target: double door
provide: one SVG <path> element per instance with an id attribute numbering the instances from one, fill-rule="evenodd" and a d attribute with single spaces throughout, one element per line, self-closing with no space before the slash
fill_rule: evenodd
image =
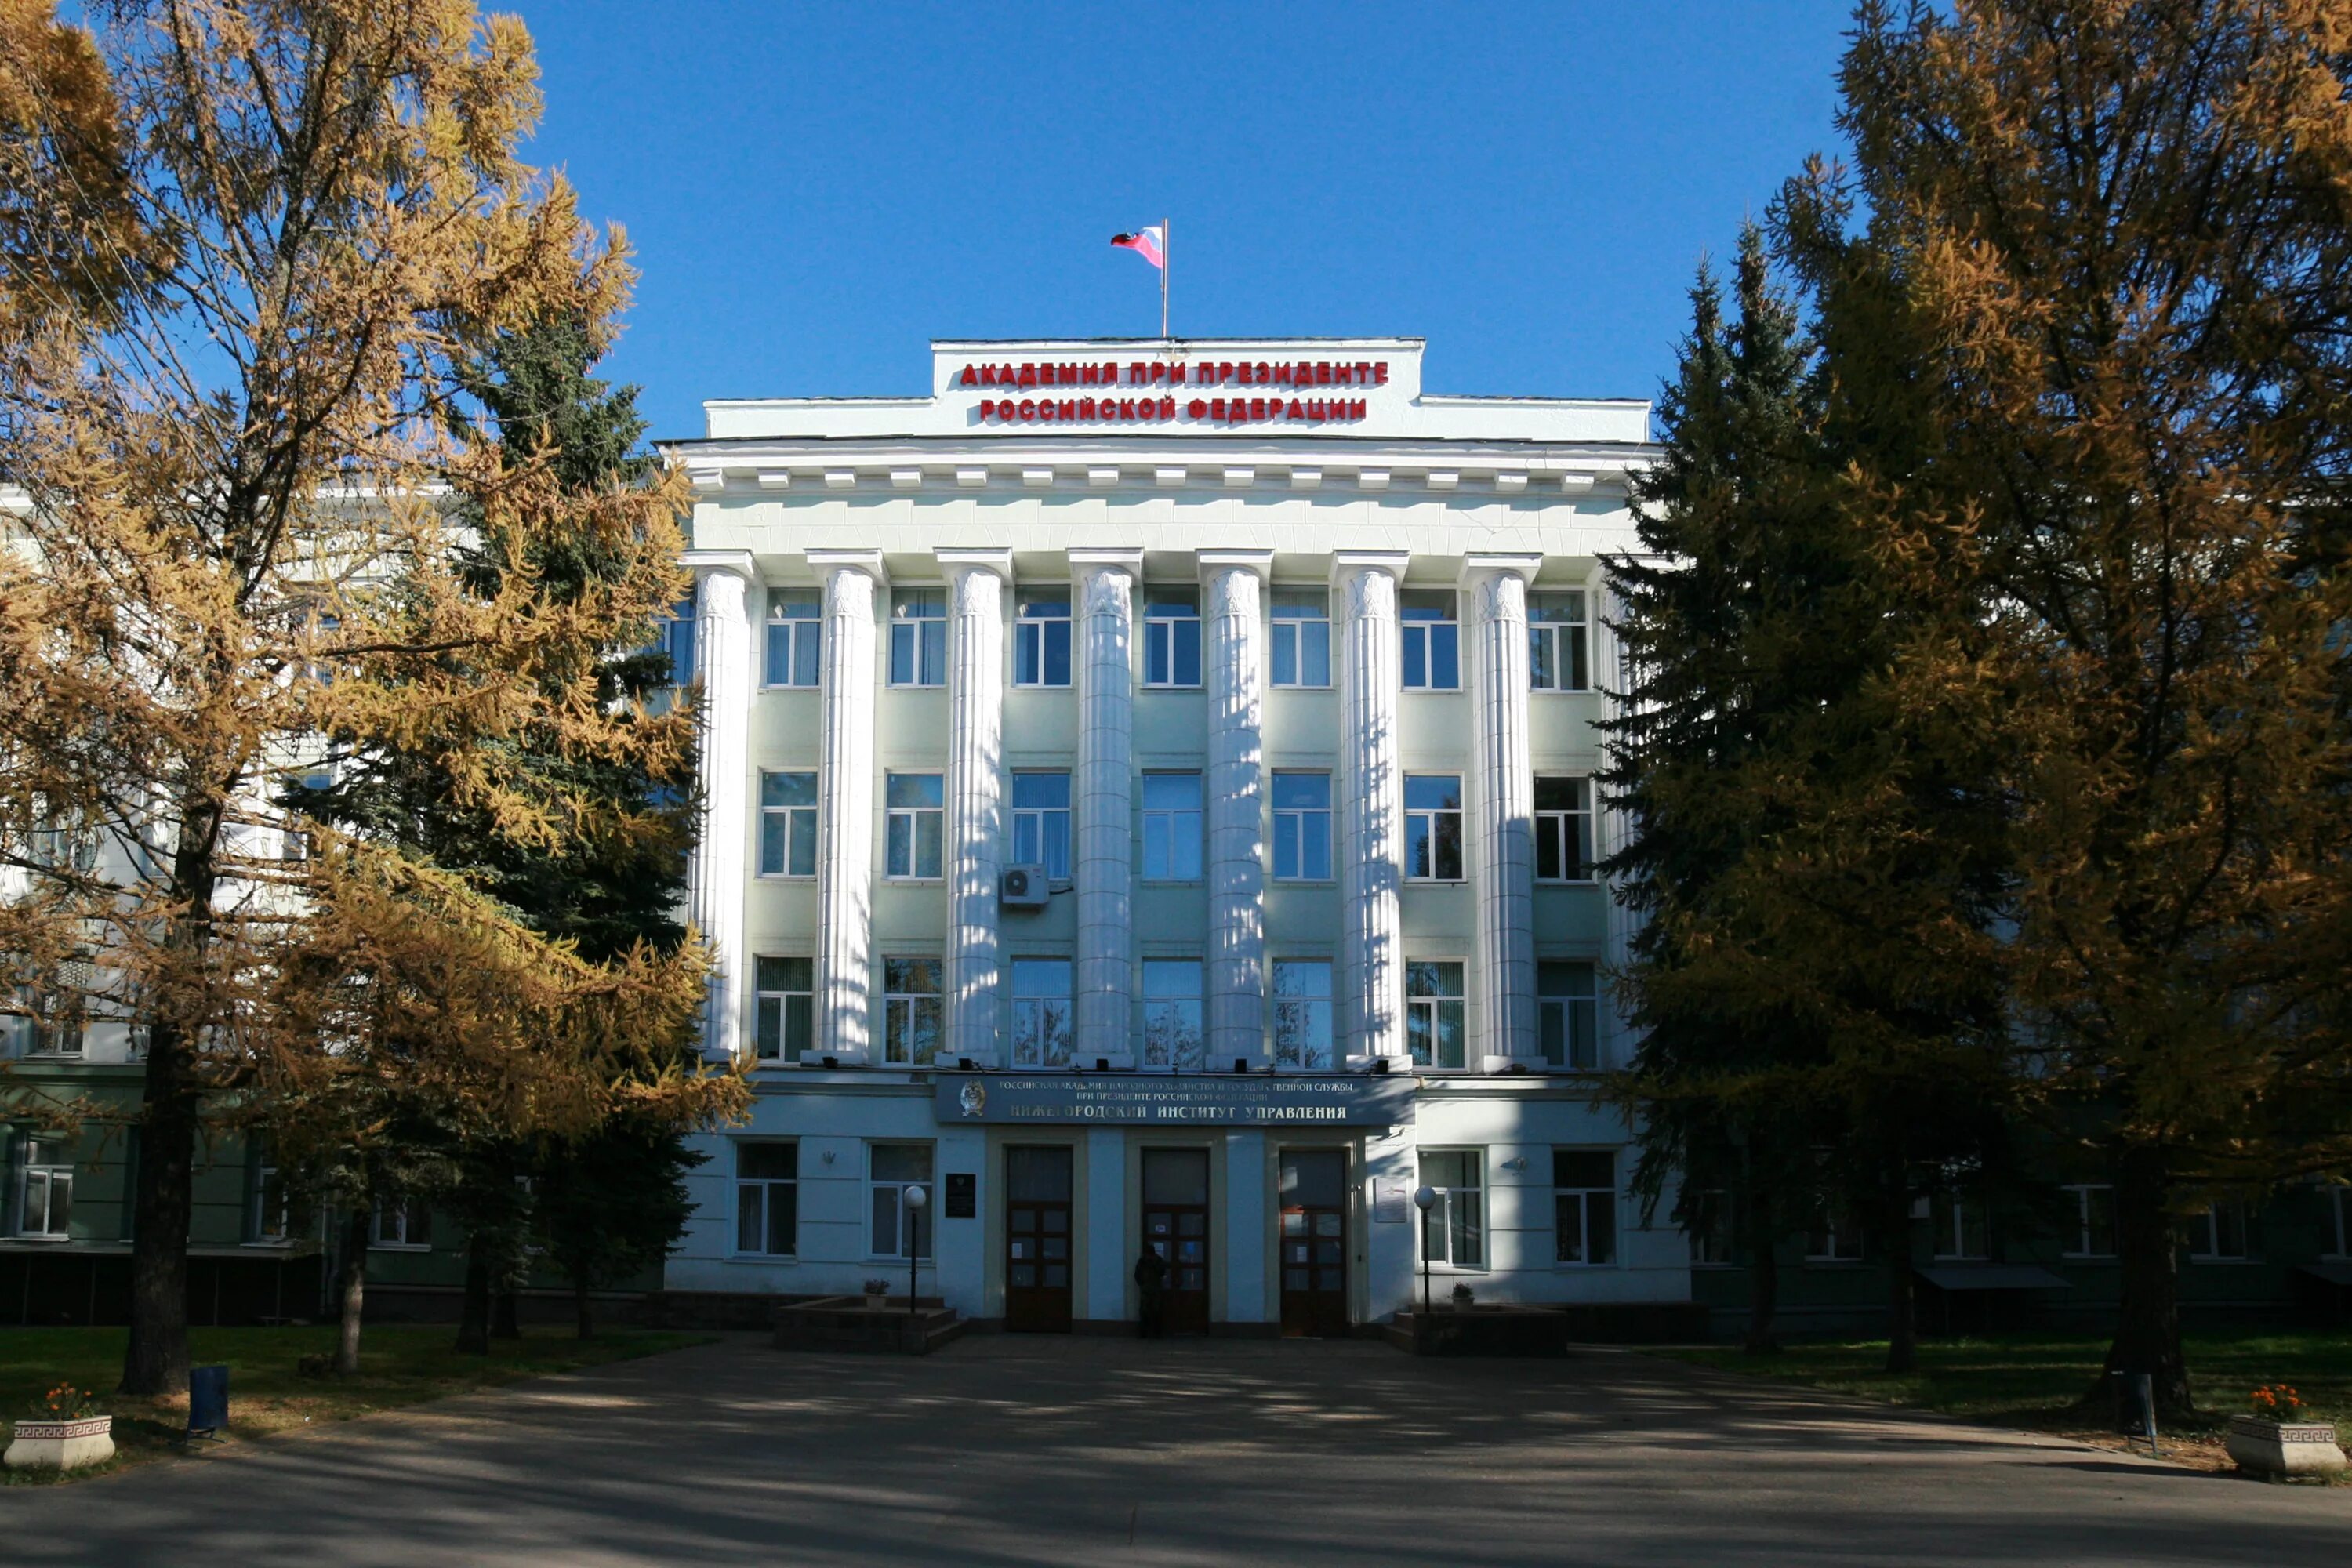
<path id="1" fill-rule="evenodd" d="M 1142 1226 L 1145 1245 L 1159 1254 L 1166 1268 L 1162 1322 L 1168 1333 L 1205 1333 L 1208 1326 L 1211 1243 L 1208 1152 L 1202 1149 L 1146 1149 L 1142 1152 Z"/>
<path id="2" fill-rule="evenodd" d="M 1348 1206 L 1347 1151 L 1319 1150 L 1284 1151 L 1279 1157 L 1281 1332 L 1291 1337 L 1343 1336 L 1348 1333 Z"/>
<path id="3" fill-rule="evenodd" d="M 1014 1331 L 1069 1332 L 1072 1324 L 1073 1275 L 1072 1151 L 1067 1147 L 1016 1147 L 1006 1148 L 1005 1218 L 1005 1328 Z"/>

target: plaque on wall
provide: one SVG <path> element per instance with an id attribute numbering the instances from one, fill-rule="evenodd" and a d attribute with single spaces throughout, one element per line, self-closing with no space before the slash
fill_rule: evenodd
<path id="1" fill-rule="evenodd" d="M 945 1174 L 944 1218 L 973 1218 L 977 1215 L 976 1175 L 969 1173 L 949 1173 Z"/>
<path id="2" fill-rule="evenodd" d="M 1409 1202 L 1402 1180 L 1383 1178 L 1375 1180 L 1374 1190 L 1373 1217 L 1377 1222 L 1405 1223 L 1409 1217 Z"/>

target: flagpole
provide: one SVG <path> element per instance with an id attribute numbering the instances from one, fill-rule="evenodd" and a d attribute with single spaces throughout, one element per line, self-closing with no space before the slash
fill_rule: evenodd
<path id="1" fill-rule="evenodd" d="M 1163 216 L 1160 238 L 1161 258 L 1162 331 L 1163 342 L 1170 341 L 1168 320 L 1168 274 L 1171 257 L 1171 221 Z"/>

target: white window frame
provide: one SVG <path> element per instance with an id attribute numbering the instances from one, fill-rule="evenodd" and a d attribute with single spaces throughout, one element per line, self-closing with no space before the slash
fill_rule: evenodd
<path id="1" fill-rule="evenodd" d="M 1067 803 L 1072 790 L 1070 771 L 1017 769 L 1013 772 L 1012 796 L 1013 864 L 1030 863 L 1045 865 L 1048 879 L 1067 879 L 1071 875 L 1072 809 Z M 1057 806 L 1020 804 L 1021 784 L 1024 779 L 1060 779 L 1065 804 Z"/>
<path id="2" fill-rule="evenodd" d="M 1416 1159 L 1416 1184 L 1435 1188 L 1436 1201 L 1419 1222 L 1417 1251 L 1425 1257 L 1432 1270 L 1453 1273 L 1486 1273 L 1490 1226 L 1486 1204 L 1485 1148 L 1475 1146 L 1444 1146 L 1419 1149 Z M 1470 1184 L 1442 1184 L 1430 1181 L 1427 1162 L 1432 1155 L 1469 1157 Z M 1472 1210 L 1471 1218 L 1477 1234 L 1476 1257 L 1466 1261 L 1454 1257 L 1459 1215 L 1465 1207 Z M 1444 1239 L 1443 1252 L 1432 1246 L 1433 1234 Z"/>
<path id="3" fill-rule="evenodd" d="M 761 686 L 763 689 L 809 689 L 820 687 L 822 676 L 823 608 L 820 590 L 769 589 L 761 653 Z M 782 651 L 782 679 L 778 679 L 779 647 Z"/>
<path id="4" fill-rule="evenodd" d="M 798 1141 L 786 1139 L 742 1138 L 730 1140 L 736 1169 L 731 1174 L 734 1191 L 731 1256 L 760 1259 L 798 1259 L 797 1184 Z M 755 1176 L 743 1173 L 743 1150 L 752 1148 L 790 1150 L 792 1176 Z M 771 1250 L 765 1244 L 772 1233 L 772 1217 L 780 1189 L 793 1214 L 793 1248 L 783 1252 Z M 756 1189 L 759 1212 L 756 1226 L 761 1247 L 747 1249 L 743 1245 L 749 1205 L 745 1199 Z"/>
<path id="5" fill-rule="evenodd" d="M 1199 689 L 1202 686 L 1204 630 L 1197 586 L 1186 591 L 1172 584 L 1145 585 L 1144 645 L 1144 687 L 1150 689 Z M 1192 626 L 1190 680 L 1180 658 L 1181 649 L 1176 628 L 1181 624 Z M 1189 607 L 1164 599 L 1154 603 L 1153 593 L 1180 595 L 1189 591 L 1192 598 Z M 1154 679 L 1155 659 L 1163 667 L 1161 678 Z"/>
<path id="6" fill-rule="evenodd" d="M 1408 692 L 1455 692 L 1461 690 L 1461 652 L 1459 595 L 1452 590 L 1405 589 L 1399 592 L 1402 688 Z M 1442 593 L 1451 603 L 1451 612 L 1443 618 L 1407 618 L 1403 614 L 1407 602 L 1423 595 L 1433 597 Z M 1452 647 L 1453 680 L 1442 685 L 1435 682 L 1441 662 L 1437 648 L 1448 643 Z"/>
<path id="7" fill-rule="evenodd" d="M 1050 1070 L 1070 1068 L 1075 1061 L 1075 963 L 1069 956 L 1057 954 L 1016 955 L 1010 961 L 1008 977 L 1012 1007 L 1011 1059 L 1013 1067 Z M 1060 984 L 1056 987 L 1038 966 L 1058 965 Z"/>
<path id="8" fill-rule="evenodd" d="M 943 880 L 945 862 L 944 773 L 940 772 L 891 770 L 885 773 L 885 818 L 886 879 L 897 881 L 928 882 Z M 931 781 L 939 803 L 907 805 L 890 804 L 892 789 L 900 781 Z M 931 831 L 930 846 L 937 861 L 925 869 L 924 828 L 928 825 Z M 902 844 L 906 853 L 900 858 Z"/>
<path id="9" fill-rule="evenodd" d="M 2114 1259 L 2117 1255 L 2114 1246 L 2115 1231 L 2114 1189 L 2111 1184 L 2071 1184 L 2062 1189 L 2074 1199 L 2074 1234 L 2067 1246 L 2062 1249 L 2062 1256 L 2067 1259 L 2090 1260 Z M 2095 1194 L 2105 1194 L 2106 1208 L 2106 1228 L 2109 1246 L 2102 1251 L 2095 1246 L 2092 1208 Z"/>
<path id="10" fill-rule="evenodd" d="M 1555 1238 L 1555 1268 L 1588 1269 L 1622 1267 L 1622 1253 L 1620 1201 L 1621 1173 L 1617 1149 L 1582 1146 L 1555 1148 L 1549 1151 L 1553 1163 L 1552 1183 Z M 1601 1156 L 1609 1161 L 1611 1179 L 1606 1188 L 1587 1184 L 1562 1184 L 1559 1176 L 1560 1155 Z M 1558 1220 L 1563 1198 L 1574 1201 L 1579 1208 L 1581 1258 L 1563 1256 L 1566 1247 Z M 1596 1258 L 1590 1256 L 1592 1250 L 1591 1219 L 1597 1206 L 1605 1214 L 1609 1235 L 1608 1257 Z"/>
<path id="11" fill-rule="evenodd" d="M 1538 960 L 1538 1042 L 1547 1067 L 1562 1071 L 1596 1071 L 1601 1069 L 1600 1026 L 1598 965 L 1591 960 L 1572 958 L 1549 958 Z M 1555 989 L 1560 968 L 1580 969 L 1583 991 Z M 1554 1062 L 1544 1047 L 1552 1037 L 1551 1024 L 1554 1014 L 1558 1014 L 1561 1059 Z M 1590 1060 L 1578 1061 L 1580 1035 Z"/>
<path id="12" fill-rule="evenodd" d="M 762 770 L 758 774 L 758 810 L 760 827 L 755 858 L 758 877 L 773 879 L 802 880 L 815 878 L 819 825 L 817 797 L 822 795 L 818 773 L 801 769 Z M 806 804 L 769 805 L 767 797 L 770 779 L 802 778 L 808 780 L 812 797 Z M 768 824 L 771 816 L 782 820 L 782 869 L 769 870 L 766 852 L 769 841 Z M 793 868 L 796 817 L 806 817 L 808 827 L 805 842 L 810 851 L 805 870 Z"/>
<path id="13" fill-rule="evenodd" d="M 923 1184 L 929 1199 L 919 1226 L 913 1227 L 917 1258 L 927 1261 L 936 1255 L 936 1233 L 941 1207 L 937 1191 L 937 1156 L 934 1143 L 917 1141 L 878 1140 L 866 1144 L 866 1204 L 860 1222 L 865 1230 L 868 1260 L 907 1263 L 910 1226 L 905 1192 L 909 1185 Z M 926 1174 L 901 1178 L 877 1179 L 874 1170 L 874 1155 L 884 1148 L 922 1150 L 927 1169 Z M 875 1197 L 884 1191 L 895 1191 L 893 1252 L 874 1248 Z"/>
<path id="14" fill-rule="evenodd" d="M 376 1203 L 371 1224 L 370 1250 L 423 1252 L 431 1250 L 430 1207 L 425 1199 L 413 1196 L 397 1196 Z"/>
<path id="15" fill-rule="evenodd" d="M 1199 956 L 1159 955 L 1144 958 L 1142 964 L 1144 1021 L 1143 1066 L 1148 1069 L 1199 1071 L 1206 1068 L 1205 963 Z"/>
<path id="16" fill-rule="evenodd" d="M 15 1234 L 21 1239 L 46 1241 L 69 1241 L 72 1209 L 74 1205 L 76 1164 L 63 1140 L 21 1128 L 16 1134 L 17 1148 L 14 1199 Z M 55 1198 L 61 1190 L 64 1194 L 64 1224 L 54 1225 L 58 1207 Z M 40 1226 L 35 1226 L 37 1184 L 40 1194 L 38 1201 Z"/>
<path id="17" fill-rule="evenodd" d="M 1406 773 L 1402 791 L 1408 802 L 1415 781 L 1452 780 L 1454 805 L 1450 807 L 1406 806 L 1404 844 L 1406 880 L 1421 882 L 1456 883 L 1466 879 L 1467 849 L 1464 777 L 1458 773 Z M 1449 818 L 1452 824 L 1454 864 L 1448 876 L 1442 850 L 1444 842 L 1440 829 Z M 1421 842 L 1428 847 L 1425 870 L 1417 864 L 1414 851 L 1416 822 L 1422 824 Z"/>
<path id="18" fill-rule="evenodd" d="M 690 593 L 674 605 L 668 616 L 659 626 L 659 637 L 653 650 L 662 652 L 669 658 L 668 683 L 674 689 L 690 685 L 696 678 L 697 636 L 698 607 L 697 594 Z"/>
<path id="19" fill-rule="evenodd" d="M 1273 1063 L 1278 1071 L 1328 1072 L 1337 1066 L 1336 987 L 1334 961 L 1325 956 L 1284 956 L 1272 959 L 1269 998 L 1274 1037 Z M 1302 972 L 1320 970 L 1322 990 L 1285 991 L 1286 972 Z"/>
<path id="20" fill-rule="evenodd" d="M 267 1149 L 256 1150 L 245 1216 L 245 1245 L 261 1247 L 286 1247 L 291 1244 L 289 1207 L 278 1166 Z"/>
<path id="21" fill-rule="evenodd" d="M 1591 600 L 1584 589 L 1535 593 L 1529 595 L 1530 690 L 1554 694 L 1583 693 L 1590 690 L 1590 655 Z M 1538 618 L 1540 610 L 1573 609 L 1573 618 Z M 1574 599 L 1572 605 L 1554 602 Z"/>
<path id="22" fill-rule="evenodd" d="M 1571 786 L 1574 804 L 1566 808 L 1537 805 L 1534 811 L 1537 880 L 1549 884 L 1590 883 L 1595 879 L 1594 813 L 1592 807 L 1592 782 L 1589 775 L 1538 773 L 1533 783 L 1538 798 L 1547 784 L 1564 784 Z M 1546 848 L 1550 848 L 1553 865 L 1559 874 L 1545 875 Z"/>
<path id="23" fill-rule="evenodd" d="M 1045 599 L 1033 601 L 1017 589 L 1013 644 L 1013 686 L 1026 689 L 1066 689 L 1074 683 L 1075 652 L 1073 612 L 1074 584 L 1060 585 L 1058 605 Z M 1049 655 L 1057 627 L 1062 649 L 1065 678 L 1058 681 L 1047 679 L 1052 667 Z M 1038 610 L 1058 610 L 1059 614 L 1034 614 Z M 1040 594 L 1052 595 L 1054 588 L 1040 589 Z"/>
<path id="24" fill-rule="evenodd" d="M 1269 591 L 1269 614 L 1268 686 L 1286 689 L 1328 689 L 1331 686 L 1331 624 L 1328 589 L 1275 584 Z M 1299 604 L 1284 604 L 1286 594 L 1301 599 L 1311 593 L 1320 601 L 1320 611 L 1313 611 Z M 1286 639 L 1287 643 L 1291 679 L 1282 679 Z M 1323 679 L 1313 681 L 1306 678 L 1318 662 Z M 1309 659 L 1310 644 L 1320 643 L 1313 663 Z"/>
<path id="25" fill-rule="evenodd" d="M 789 1065 L 805 1058 L 815 1050 L 814 958 L 806 954 L 759 954 L 753 959 L 754 1010 L 752 1037 L 755 1065 Z M 794 1055 L 792 1036 L 793 1002 L 796 997 L 806 1003 L 807 1031 L 800 1044 L 800 1055 Z M 808 983 L 804 988 L 790 984 L 790 977 L 782 971 L 770 972 L 766 965 L 797 963 L 808 965 Z M 763 1050 L 772 1017 L 776 1052 L 772 1057 Z M 779 986 L 767 984 L 772 978 L 786 982 Z"/>
<path id="26" fill-rule="evenodd" d="M 944 1043 L 944 975 L 942 960 L 935 955 L 898 955 L 884 957 L 884 1059 L 887 1066 L 929 1067 L 934 1064 Z M 935 986 L 927 992 L 906 989 L 907 984 L 919 977 L 910 965 L 928 965 Z M 929 1033 L 928 1054 L 919 1033 L 928 1023 Z"/>
<path id="27" fill-rule="evenodd" d="M 1406 1043 L 1410 1053 L 1417 1018 L 1427 1017 L 1422 1026 L 1429 1043 L 1429 1061 L 1414 1058 L 1416 1068 L 1435 1071 L 1468 1070 L 1475 1065 L 1469 1057 L 1466 1021 L 1466 994 L 1467 963 L 1460 957 L 1423 956 L 1407 959 L 1405 975 Z M 1449 967 L 1454 971 L 1456 988 L 1451 993 L 1414 993 L 1415 971 L 1425 966 Z M 1442 1026 L 1450 1006 L 1455 1023 L 1454 1037 L 1461 1044 L 1463 1060 L 1447 1065 L 1439 1061 L 1439 1043 L 1443 1037 Z"/>
<path id="28" fill-rule="evenodd" d="M 9 1011 L 18 1021 L 15 1031 L 23 1057 L 47 1060 L 81 1060 L 87 1056 L 89 1020 L 70 1006 L 58 1006 L 58 994 L 38 986 L 26 985 L 14 992 L 16 1002 Z M 84 970 L 89 968 L 86 961 L 68 961 L 80 963 Z"/>
<path id="29" fill-rule="evenodd" d="M 904 689 L 936 689 L 946 684 L 946 589 L 940 585 L 912 585 L 894 588 L 890 594 L 887 646 L 887 686 Z"/>
<path id="30" fill-rule="evenodd" d="M 2251 1205 L 2242 1198 L 2224 1196 L 2212 1199 L 2202 1212 L 2190 1219 L 2189 1257 L 2194 1263 L 2247 1263 L 2256 1259 L 2252 1233 L 2253 1217 Z M 2236 1212 L 2239 1250 L 2232 1252 L 2222 1250 L 2221 1211 L 2226 1204 Z"/>
<path id="31" fill-rule="evenodd" d="M 1272 842 L 1274 879 L 1281 881 L 1328 882 L 1334 879 L 1332 775 L 1329 770 L 1306 769 L 1273 769 L 1267 788 L 1274 821 Z M 1281 805 L 1276 791 L 1281 780 L 1317 778 L 1323 782 L 1323 804 L 1320 807 Z M 1284 827 L 1291 829 L 1291 863 L 1286 868 L 1284 853 Z M 1319 870 L 1310 865 L 1310 846 L 1319 861 Z"/>
<path id="32" fill-rule="evenodd" d="M 1198 770 L 1150 770 L 1143 773 L 1140 780 L 1142 832 L 1139 879 L 1148 882 L 1199 883 L 1205 871 L 1205 777 Z M 1190 780 L 1193 788 L 1190 805 L 1151 805 L 1151 792 L 1154 780 Z M 1159 854 L 1154 855 L 1156 834 Z"/>
<path id="33" fill-rule="evenodd" d="M 1989 1206 L 1979 1194 L 1960 1191 L 1939 1190 L 1930 1194 L 1929 1209 L 1933 1258 L 1939 1262 L 1989 1261 L 1993 1252 Z M 1976 1250 L 1970 1250 L 1969 1228 L 1972 1215 L 1979 1234 Z"/>

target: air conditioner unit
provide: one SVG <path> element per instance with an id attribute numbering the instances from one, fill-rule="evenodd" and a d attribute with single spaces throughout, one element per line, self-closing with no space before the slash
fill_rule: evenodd
<path id="1" fill-rule="evenodd" d="M 1045 907 L 1050 897 L 1045 866 L 1032 864 L 1007 867 L 1002 871 L 1000 880 L 1000 901 L 1004 907 L 1038 909 Z"/>

